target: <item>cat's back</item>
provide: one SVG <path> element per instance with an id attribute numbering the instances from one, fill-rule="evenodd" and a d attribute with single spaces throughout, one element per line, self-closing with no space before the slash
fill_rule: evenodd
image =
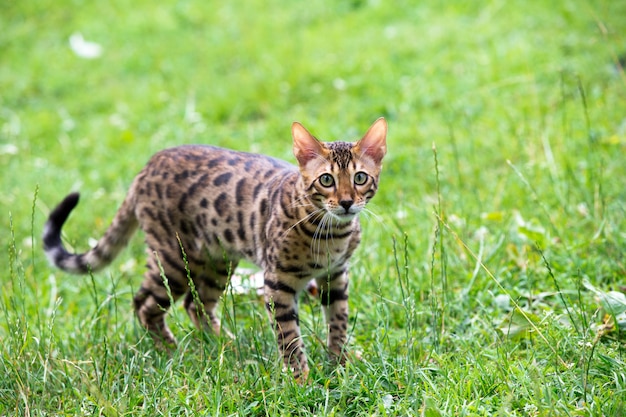
<path id="1" fill-rule="evenodd" d="M 226 218 L 239 210 L 249 209 L 252 203 L 260 203 L 268 198 L 274 184 L 280 183 L 286 178 L 295 179 L 298 175 L 297 167 L 281 160 L 264 155 L 242 152 L 206 145 L 183 145 L 160 151 L 154 155 L 136 178 L 132 190 L 139 208 L 149 206 L 167 211 L 171 215 L 173 211 L 188 215 L 195 215 L 200 211 Z"/>
<path id="2" fill-rule="evenodd" d="M 183 180 L 191 176 L 200 176 L 217 177 L 229 173 L 233 175 L 248 176 L 252 178 L 267 177 L 278 172 L 295 172 L 297 167 L 284 161 L 264 155 L 237 151 L 208 145 L 182 145 L 163 150 L 155 154 L 150 160 L 145 169 L 152 176 L 160 176 L 163 180 L 170 181 Z"/>

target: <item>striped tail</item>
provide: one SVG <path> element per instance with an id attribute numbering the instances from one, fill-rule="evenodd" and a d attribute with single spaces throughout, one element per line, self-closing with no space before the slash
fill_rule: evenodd
<path id="1" fill-rule="evenodd" d="M 72 210 L 77 206 L 79 199 L 79 193 L 71 193 L 51 212 L 44 227 L 43 238 L 43 244 L 46 255 L 51 263 L 66 272 L 78 274 L 84 274 L 97 271 L 109 265 L 124 247 L 138 226 L 137 220 L 133 212 L 132 205 L 129 198 L 125 200 L 105 234 L 91 250 L 81 254 L 74 254 L 67 251 L 63 244 L 61 237 L 61 231 Z"/>

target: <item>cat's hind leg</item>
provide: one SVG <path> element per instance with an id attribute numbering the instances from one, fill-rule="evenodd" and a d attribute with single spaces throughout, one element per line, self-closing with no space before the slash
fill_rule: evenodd
<path id="1" fill-rule="evenodd" d="M 186 281 L 186 271 L 182 261 L 173 257 L 166 252 L 159 252 L 148 249 L 147 270 L 140 288 L 134 298 L 134 304 L 135 312 L 142 326 L 148 330 L 158 346 L 168 348 L 176 345 L 176 341 L 165 321 L 165 316 L 170 306 L 189 290 Z"/>
<path id="2" fill-rule="evenodd" d="M 190 262 L 190 266 L 196 274 L 192 274 L 192 282 L 189 283 L 190 290 L 185 299 L 184 306 L 194 325 L 200 330 L 206 329 L 210 326 L 215 334 L 219 335 L 221 331 L 220 321 L 217 315 L 216 310 L 217 305 L 228 284 L 229 278 L 236 265 L 234 262 L 227 263 L 225 262 L 209 262 L 203 265 Z"/>

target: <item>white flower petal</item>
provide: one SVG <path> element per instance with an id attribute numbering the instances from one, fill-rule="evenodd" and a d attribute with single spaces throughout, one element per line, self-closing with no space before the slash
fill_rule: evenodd
<path id="1" fill-rule="evenodd" d="M 76 32 L 70 36 L 69 41 L 70 47 L 75 54 L 81 58 L 90 59 L 98 58 L 102 55 L 103 49 L 101 45 L 97 43 L 85 40 L 80 32 Z"/>

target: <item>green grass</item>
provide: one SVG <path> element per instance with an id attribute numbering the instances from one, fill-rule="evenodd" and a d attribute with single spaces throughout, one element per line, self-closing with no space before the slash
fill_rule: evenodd
<path id="1" fill-rule="evenodd" d="M 626 355 L 623 316 L 607 310 L 601 294 L 625 290 L 626 214 L 626 77 L 619 63 L 626 53 L 626 3 L 609 0 L 454 2 L 321 1 L 304 3 L 271 1 L 199 2 L 95 2 L 29 0 L 4 3 L 0 19 L 0 219 L 0 283 L 0 415 L 233 415 L 616 416 L 626 413 Z M 70 276 L 48 267 L 39 237 L 48 212 L 66 193 L 79 189 L 84 197 L 65 229 L 68 244 L 80 250 L 103 233 L 135 175 L 156 150 L 184 143 L 205 143 L 268 154 L 292 161 L 290 123 L 297 119 L 322 139 L 356 140 L 379 115 L 387 118 L 391 129 L 380 190 L 370 208 L 381 218 L 364 218 L 364 239 L 351 267 L 351 349 L 361 351 L 363 359 L 336 370 L 325 360 L 323 320 L 316 301 L 302 300 L 302 324 L 312 368 L 310 385 L 299 386 L 282 374 L 271 329 L 257 296 L 227 294 L 221 310 L 224 326 L 237 336 L 233 341 L 197 332 L 179 305 L 168 319 L 181 344 L 171 357 L 157 353 L 132 314 L 132 296 L 142 281 L 143 247 L 140 235 L 109 269 L 91 277 Z M 68 39 L 75 31 L 102 45 L 104 54 L 94 61 L 76 57 L 69 48 Z"/>

